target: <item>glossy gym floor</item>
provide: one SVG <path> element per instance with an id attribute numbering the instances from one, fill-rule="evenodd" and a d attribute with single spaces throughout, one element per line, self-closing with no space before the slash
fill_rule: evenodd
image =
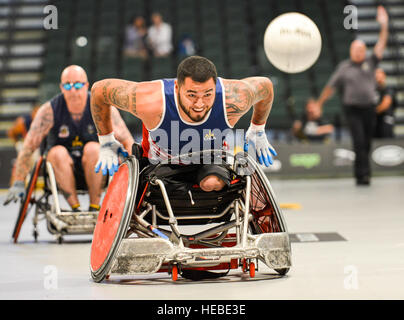
<path id="1" fill-rule="evenodd" d="M 227 276 L 215 280 L 192 281 L 180 278 L 174 283 L 168 274 L 164 273 L 126 278 L 113 278 L 98 284 L 92 281 L 89 269 L 91 236 L 66 236 L 63 244 L 57 244 L 53 236 L 48 233 L 44 224 L 40 225 L 39 242 L 35 243 L 32 236 L 32 211 L 28 216 L 22 228 L 18 244 L 12 244 L 11 236 L 18 210 L 17 204 L 0 208 L 0 299 L 118 299 L 159 300 L 164 299 L 187 300 L 198 299 L 218 300 L 329 299 L 383 299 L 404 299 L 404 211 L 403 204 L 404 176 L 373 178 L 371 187 L 356 187 L 352 179 L 288 180 L 270 180 L 278 201 L 282 205 L 292 242 L 292 268 L 286 276 L 281 277 L 260 262 L 254 279 L 238 270 L 231 271 Z M 0 203 L 4 201 L 5 191 L 0 196 Z"/>

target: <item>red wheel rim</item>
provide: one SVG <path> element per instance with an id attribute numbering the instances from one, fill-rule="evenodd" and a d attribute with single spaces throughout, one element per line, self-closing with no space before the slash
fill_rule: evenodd
<path id="1" fill-rule="evenodd" d="M 109 256 L 112 247 L 119 229 L 122 217 L 124 213 L 125 204 L 128 191 L 129 177 L 129 169 L 127 165 L 122 165 L 114 176 L 105 196 L 99 212 L 97 223 L 94 231 L 91 249 L 91 267 L 92 271 L 96 271 L 100 269 Z"/>
<path id="2" fill-rule="evenodd" d="M 43 159 L 42 155 L 38 160 L 36 165 L 33 171 L 33 174 L 29 182 L 29 184 L 27 192 L 24 203 L 22 205 L 18 219 L 13 233 L 14 243 L 18 243 L 17 242 L 22 225 L 25 220 L 25 219 L 29 204 L 30 204 L 33 192 L 36 186 L 37 179 L 39 174 L 39 171 L 41 167 Z"/>

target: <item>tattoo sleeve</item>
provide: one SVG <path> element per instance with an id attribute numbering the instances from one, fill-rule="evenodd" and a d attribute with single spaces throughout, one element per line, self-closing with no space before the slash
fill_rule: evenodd
<path id="1" fill-rule="evenodd" d="M 272 107 L 273 95 L 273 90 L 271 81 L 267 78 L 261 77 L 253 77 L 242 80 L 227 80 L 225 83 L 226 105 L 227 116 L 230 124 L 235 124 L 243 115 L 249 111 L 252 106 L 254 107 L 252 121 L 257 124 L 261 124 L 265 123 Z"/>
<path id="2" fill-rule="evenodd" d="M 253 103 L 253 94 L 249 87 L 245 84 L 240 81 L 234 81 L 230 80 L 225 87 L 226 110 L 228 119 L 230 123 L 238 122 L 236 121 L 249 110 Z"/>
<path id="3" fill-rule="evenodd" d="M 116 108 L 112 108 L 111 112 L 113 128 L 116 139 L 123 144 L 126 150 L 130 152 L 131 151 L 131 147 L 134 142 L 134 139 L 126 125 L 119 112 Z"/>
<path id="4" fill-rule="evenodd" d="M 244 80 L 249 83 L 253 89 L 254 95 L 254 108 L 252 117 L 251 121 L 256 124 L 265 124 L 268 117 L 272 108 L 273 100 L 273 87 L 272 83 L 269 78 L 261 77 L 251 77 Z"/>
<path id="5" fill-rule="evenodd" d="M 47 102 L 39 109 L 32 123 L 30 128 L 24 141 L 23 147 L 17 157 L 14 175 L 13 174 L 13 179 L 23 181 L 28 174 L 31 168 L 31 158 L 33 153 L 40 145 L 42 141 L 52 128 L 54 123 L 53 112 L 52 108 L 49 102 Z"/>
<path id="6" fill-rule="evenodd" d="M 97 128 L 98 134 L 109 134 L 113 129 L 111 114 L 111 105 L 128 112 L 137 115 L 136 110 L 136 83 L 124 80 L 114 79 L 108 79 L 106 80 L 99 81 L 94 84 L 91 91 L 91 110 L 94 122 Z"/>

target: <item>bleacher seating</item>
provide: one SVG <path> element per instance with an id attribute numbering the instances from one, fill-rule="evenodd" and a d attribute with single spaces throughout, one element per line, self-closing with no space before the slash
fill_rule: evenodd
<path id="1" fill-rule="evenodd" d="M 85 67 L 88 72 L 90 82 L 109 77 L 120 77 L 134 81 L 152 80 L 162 78 L 175 77 L 176 67 L 183 57 L 178 54 L 177 47 L 180 40 L 185 34 L 191 36 L 197 46 L 197 53 L 211 59 L 216 65 L 220 76 L 227 78 L 242 78 L 254 75 L 268 76 L 273 80 L 275 91 L 275 101 L 270 120 L 272 128 L 286 129 L 290 127 L 292 120 L 302 112 L 306 100 L 312 96 L 317 97 L 340 61 L 349 57 L 349 45 L 353 38 L 353 33 L 342 28 L 344 16 L 343 9 L 347 2 L 316 0 L 311 1 L 295 0 L 225 0 L 221 1 L 213 0 L 194 1 L 190 0 L 128 0 L 117 2 L 113 0 L 100 0 L 72 1 L 52 0 L 60 9 L 59 21 L 63 27 L 48 33 L 48 41 L 46 61 L 43 71 L 42 89 L 58 80 L 61 68 L 69 63 L 76 63 Z M 263 38 L 265 30 L 270 21 L 278 15 L 290 11 L 296 11 L 304 13 L 316 23 L 322 36 L 322 50 L 319 58 L 315 65 L 305 72 L 297 74 L 286 74 L 274 68 L 266 58 L 263 47 Z M 122 50 L 125 28 L 134 15 L 143 15 L 149 25 L 151 13 L 159 11 L 165 20 L 173 26 L 174 51 L 172 56 L 165 58 L 152 58 L 147 60 L 123 57 Z M 337 94 L 327 104 L 325 111 L 326 115 L 332 118 L 341 111 L 339 98 Z M 79 48 L 75 42 L 78 36 L 85 36 L 88 40 L 88 45 Z"/>

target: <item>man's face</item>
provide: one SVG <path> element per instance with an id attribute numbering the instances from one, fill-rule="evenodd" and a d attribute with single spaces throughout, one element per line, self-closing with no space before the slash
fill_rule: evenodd
<path id="1" fill-rule="evenodd" d="M 355 63 L 361 63 L 365 60 L 366 56 L 366 46 L 364 42 L 360 40 L 356 40 L 352 42 L 350 48 L 350 56 L 351 60 Z"/>
<path id="2" fill-rule="evenodd" d="M 133 24 L 135 28 L 142 28 L 144 25 L 144 18 L 142 17 L 136 17 Z"/>
<path id="3" fill-rule="evenodd" d="M 157 26 L 158 26 L 162 23 L 162 19 L 161 15 L 157 14 L 153 14 L 152 17 L 152 23 Z"/>
<path id="4" fill-rule="evenodd" d="M 76 106 L 74 105 L 80 106 L 85 105 L 87 98 L 88 87 L 89 85 L 87 81 L 87 77 L 85 73 L 82 69 L 76 68 L 68 68 L 62 73 L 61 80 L 60 88 L 69 107 L 70 106 Z M 80 89 L 76 89 L 74 86 L 75 83 L 85 83 Z M 68 90 L 63 86 L 66 84 L 72 84 L 70 90 Z"/>
<path id="5" fill-rule="evenodd" d="M 178 87 L 178 83 L 176 81 L 177 97 L 178 103 L 182 112 L 186 115 L 186 120 L 193 122 L 199 122 L 203 120 L 211 109 L 214 103 L 215 99 L 216 86 L 212 77 L 207 81 L 202 83 L 193 81 L 190 77 L 187 77 L 182 85 Z"/>

